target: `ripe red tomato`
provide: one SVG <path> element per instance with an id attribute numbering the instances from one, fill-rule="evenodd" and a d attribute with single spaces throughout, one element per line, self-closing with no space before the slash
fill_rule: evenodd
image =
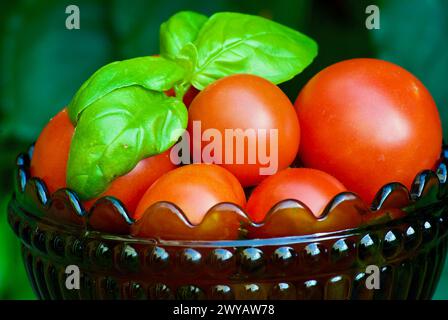
<path id="1" fill-rule="evenodd" d="M 354 59 L 337 63 L 325 69 L 312 78 L 300 93 L 295 103 L 301 126 L 302 137 L 299 153 L 305 166 L 322 170 L 332 175 L 342 182 L 348 189 L 359 194 L 366 203 L 370 204 L 378 190 L 384 185 L 391 182 L 399 182 L 410 188 L 412 181 L 420 170 L 433 168 L 441 153 L 442 137 L 441 124 L 436 106 L 430 94 L 421 82 L 409 72 L 398 66 L 385 61 L 373 59 Z"/>
<path id="2" fill-rule="evenodd" d="M 117 198 L 125 205 L 128 210 L 130 215 L 132 215 L 136 208 L 141 198 L 148 188 L 161 176 L 165 173 L 176 168 L 176 166 L 171 162 L 170 157 L 169 150 L 163 153 L 141 160 L 130 172 L 125 175 L 119 177 L 112 182 L 107 190 L 102 193 L 99 197 L 86 202 L 85 205 L 87 208 L 91 207 L 96 200 L 100 197 L 108 196 L 112 196 Z"/>
<path id="3" fill-rule="evenodd" d="M 300 129 L 297 115 L 287 96 L 276 86 L 270 82 L 258 76 L 243 74 L 238 74 L 223 78 L 214 82 L 198 94 L 191 104 L 189 110 L 189 123 L 188 130 L 193 143 L 193 153 L 199 154 L 211 141 L 195 141 L 194 122 L 200 120 L 201 136 L 207 131 L 213 130 L 221 135 L 220 141 L 212 141 L 221 148 L 221 155 L 215 151 L 214 155 L 218 160 L 212 163 L 219 163 L 235 175 L 244 187 L 256 185 L 269 175 L 260 175 L 260 168 L 272 168 L 270 175 L 289 166 L 295 158 L 299 146 L 300 136 Z M 239 148 L 237 141 L 231 134 L 226 140 L 226 132 L 230 130 L 240 129 L 244 132 L 247 128 L 254 133 L 252 141 L 256 147 L 251 149 L 249 138 L 243 141 L 244 145 Z M 278 133 L 278 149 L 275 148 L 275 135 L 270 135 Z M 230 134 L 236 132 L 231 130 Z M 262 159 L 265 155 L 269 157 Z M 233 141 L 233 145 L 228 144 Z"/>
<path id="4" fill-rule="evenodd" d="M 33 155 L 31 162 L 31 175 L 40 178 L 44 180 L 50 193 L 62 188 L 66 188 L 66 171 L 69 154 L 71 140 L 74 132 L 74 127 L 70 121 L 66 109 L 64 109 L 53 118 L 43 130 L 35 144 Z M 129 212 L 134 211 L 141 197 L 151 184 L 164 173 L 175 168 L 175 165 L 170 161 L 169 150 L 161 154 L 141 160 L 134 169 L 127 174 L 114 180 L 106 191 L 102 193 L 100 197 L 108 195 L 116 197 L 125 205 Z M 87 209 L 91 207 L 98 197 L 85 202 L 84 204 Z"/>
<path id="5" fill-rule="evenodd" d="M 237 179 L 231 173 L 219 166 L 211 164 L 192 164 L 177 168 L 167 173 L 157 180 L 146 192 L 143 196 L 137 207 L 134 218 L 137 220 L 141 218 L 147 209 L 153 204 L 160 201 L 166 201 L 171 202 L 181 209 L 191 224 L 199 224 L 209 209 L 215 205 L 222 202 L 229 202 L 234 203 L 241 207 L 245 207 L 246 201 L 244 191 Z M 165 222 L 169 224 L 170 220 Z"/>
<path id="6" fill-rule="evenodd" d="M 303 202 L 312 212 L 316 218 L 320 217 L 322 212 L 333 197 L 342 192 L 346 191 L 345 187 L 336 179 L 328 174 L 318 170 L 306 168 L 287 168 L 266 179 L 254 189 L 247 203 L 246 210 L 250 217 L 255 222 L 262 222 L 269 210 L 282 200 L 294 199 Z"/>
<path id="7" fill-rule="evenodd" d="M 66 186 L 66 171 L 71 139 L 74 132 L 74 128 L 68 116 L 67 110 L 64 109 L 54 116 L 43 129 L 35 144 L 30 167 L 30 172 L 32 176 L 41 178 L 45 183 L 50 193 Z"/>

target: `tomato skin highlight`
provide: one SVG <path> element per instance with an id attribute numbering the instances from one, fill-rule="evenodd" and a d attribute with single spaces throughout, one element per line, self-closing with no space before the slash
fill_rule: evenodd
<path id="1" fill-rule="evenodd" d="M 180 208 L 191 223 L 196 225 L 200 223 L 209 209 L 215 205 L 222 202 L 229 202 L 234 203 L 241 207 L 245 207 L 246 201 L 244 191 L 237 179 L 231 173 L 219 166 L 211 164 L 192 164 L 177 168 L 167 173 L 161 177 L 146 191 L 137 207 L 134 219 L 137 220 L 141 218 L 146 210 L 148 208 L 155 203 L 161 201 L 171 202 Z"/>
<path id="2" fill-rule="evenodd" d="M 434 101 L 429 92 L 417 78 L 403 68 L 385 61 L 374 59 L 354 59 L 337 63 L 321 71 L 308 82 L 300 93 L 295 103 L 301 126 L 302 134 L 299 154 L 304 165 L 324 171 L 332 175 L 342 182 L 349 190 L 358 194 L 367 204 L 371 203 L 375 195 L 382 186 L 391 182 L 399 182 L 410 188 L 414 178 L 421 170 L 433 168 L 441 154 L 442 136 L 441 121 Z"/>
<path id="3" fill-rule="evenodd" d="M 266 179 L 254 189 L 248 201 L 246 208 L 247 213 L 253 221 L 258 223 L 263 221 L 266 215 L 275 205 L 281 201 L 291 199 L 297 200 L 305 204 L 312 212 L 316 218 L 320 217 L 322 212 L 332 199 L 333 197 L 342 192 L 347 190 L 338 180 L 324 172 L 318 170 L 306 168 L 287 168 Z"/>
<path id="4" fill-rule="evenodd" d="M 33 153 L 30 170 L 32 176 L 39 177 L 45 182 L 50 193 L 52 193 L 61 188 L 67 188 L 66 177 L 67 163 L 69 155 L 71 141 L 75 129 L 68 116 L 67 110 L 64 109 L 52 119 L 43 130 L 36 142 Z M 135 168 L 125 175 L 119 177 L 112 182 L 107 190 L 102 193 L 99 197 L 82 202 L 87 210 L 90 208 L 98 198 L 105 196 L 114 196 L 122 202 L 130 213 L 134 212 L 137 205 L 141 197 L 151 184 L 164 173 L 177 167 L 170 161 L 169 150 L 164 153 L 147 158 L 140 161 Z"/>
<path id="5" fill-rule="evenodd" d="M 271 174 L 287 167 L 294 161 L 300 143 L 300 128 L 298 118 L 293 106 L 286 95 L 276 86 L 270 82 L 260 77 L 246 74 L 238 74 L 219 79 L 200 92 L 192 102 L 189 108 L 189 121 L 188 130 L 192 141 L 194 136 L 194 121 L 200 121 L 201 127 L 201 136 L 206 130 L 213 129 L 218 131 L 222 138 L 222 152 L 220 165 L 235 175 L 244 187 L 256 185 L 270 175 L 260 175 L 260 168 L 265 168 L 270 165 L 261 163 L 259 153 L 260 146 L 266 147 L 266 154 L 272 158 L 277 156 L 278 164 Z M 252 151 L 246 139 L 244 147 L 244 161 L 240 165 L 236 160 L 238 146 L 234 139 L 233 147 L 226 147 L 229 141 L 225 141 L 226 129 L 255 130 L 257 147 Z M 276 151 L 270 137 L 271 129 L 278 130 L 278 146 L 277 154 L 269 155 L 271 144 L 274 152 Z M 210 143 L 206 141 L 198 141 L 194 140 L 192 153 L 199 153 Z M 249 151 L 256 153 L 254 163 L 250 163 L 248 155 Z M 264 129 L 266 134 L 257 134 L 257 129 Z M 226 156 L 231 159 L 233 155 L 232 163 L 226 163 Z"/>

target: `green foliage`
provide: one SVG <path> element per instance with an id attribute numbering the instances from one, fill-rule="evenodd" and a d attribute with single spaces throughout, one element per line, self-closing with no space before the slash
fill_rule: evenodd
<path id="1" fill-rule="evenodd" d="M 84 80 L 96 69 L 112 59 L 112 44 L 107 28 L 105 12 L 101 1 L 93 1 L 83 0 L 76 2 L 81 8 L 82 21 L 80 30 L 73 31 L 65 29 L 65 8 L 71 1 L 44 0 L 38 1 L 17 1 L 15 6 L 11 7 L 5 19 L 1 20 L 0 60 L 1 80 L 0 94 L 1 124 L 2 133 L 16 136 L 27 141 L 33 141 L 49 118 L 65 106 Z"/>
<path id="2" fill-rule="evenodd" d="M 163 152 L 173 145 L 179 139 L 187 125 L 187 109 L 180 99 L 168 97 L 162 92 L 147 90 L 139 86 L 130 86 L 116 89 L 90 105 L 82 114 L 77 125 L 72 141 L 67 173 L 67 182 L 69 187 L 77 191 L 82 199 L 89 199 L 100 195 L 116 177 L 123 175 L 133 169 L 141 159 Z"/>
<path id="3" fill-rule="evenodd" d="M 169 58 L 174 59 L 180 52 L 183 47 L 187 44 L 195 41 L 200 30 L 208 18 L 204 15 L 190 11 L 183 11 L 174 15 L 160 26 L 160 54 Z"/>
<path id="4" fill-rule="evenodd" d="M 147 90 L 164 91 L 171 89 L 175 84 L 184 78 L 185 70 L 177 64 L 161 57 L 140 57 L 111 63 L 101 68 L 96 72 L 82 85 L 69 105 L 68 108 L 69 115 L 73 123 L 76 123 L 79 117 L 84 110 L 92 104 L 117 89 L 132 86 L 139 86 Z"/>
<path id="5" fill-rule="evenodd" d="M 223 12 L 215 14 L 209 18 L 199 33 L 195 43 L 197 47 L 197 63 L 191 83 L 197 88 L 201 90 L 214 81 L 227 75 L 238 73 L 248 73 L 262 76 L 276 84 L 289 80 L 300 72 L 311 63 L 317 53 L 317 45 L 313 40 L 299 32 L 277 23 L 257 16 Z"/>

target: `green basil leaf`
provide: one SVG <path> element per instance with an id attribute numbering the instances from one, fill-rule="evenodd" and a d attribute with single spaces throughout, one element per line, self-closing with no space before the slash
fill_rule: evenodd
<path id="1" fill-rule="evenodd" d="M 198 52 L 198 59 L 192 81 L 193 85 L 200 90 L 219 78 L 237 73 L 247 73 L 261 76 L 276 84 L 289 80 L 299 73 L 311 63 L 317 54 L 317 44 L 310 38 L 292 29 L 267 19 L 261 17 L 236 13 L 223 12 L 215 14 L 209 18 L 202 28 L 195 42 Z"/>
<path id="2" fill-rule="evenodd" d="M 160 49 L 161 55 L 169 58 L 174 59 L 185 45 L 195 40 L 200 30 L 208 18 L 204 15 L 191 11 L 183 11 L 174 15 L 161 25 L 160 30 Z"/>
<path id="3" fill-rule="evenodd" d="M 78 193 L 82 199 L 89 199 L 100 195 L 114 179 L 127 173 L 133 169 L 139 161 L 147 157 L 166 151 L 179 139 L 187 125 L 187 110 L 182 101 L 176 98 L 166 96 L 163 92 L 150 91 L 138 86 L 130 86 L 117 89 L 91 104 L 80 116 L 71 144 L 67 170 L 67 185 Z"/>
<path id="4" fill-rule="evenodd" d="M 149 90 L 160 91 L 165 91 L 172 88 L 175 84 L 183 79 L 185 75 L 185 70 L 179 65 L 172 61 L 159 57 L 140 57 L 111 63 L 101 68 L 92 75 L 80 88 L 70 103 L 68 107 L 69 116 L 73 123 L 77 122 L 80 115 L 86 108 L 109 93 L 119 88 L 137 85 Z"/>
<path id="5" fill-rule="evenodd" d="M 184 80 L 178 83 L 174 86 L 175 94 L 181 100 L 185 94 L 191 86 L 191 79 L 197 60 L 197 49 L 195 45 L 190 42 L 185 45 L 179 52 L 177 56 L 175 57 L 174 61 L 178 64 L 182 66 L 186 72 Z"/>
<path id="6" fill-rule="evenodd" d="M 192 43 L 190 42 L 185 45 L 178 53 L 174 60 L 177 64 L 183 67 L 186 71 L 184 81 L 189 81 L 192 75 L 197 62 L 197 50 L 196 46 Z"/>

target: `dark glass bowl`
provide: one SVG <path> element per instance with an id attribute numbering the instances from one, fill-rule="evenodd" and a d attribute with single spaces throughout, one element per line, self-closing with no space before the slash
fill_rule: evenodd
<path id="1" fill-rule="evenodd" d="M 448 215 L 447 161 L 444 153 L 436 171 L 424 171 L 417 176 L 410 192 L 400 184 L 392 183 L 383 187 L 370 207 L 366 207 L 354 194 L 344 193 L 337 196 L 328 205 L 321 223 L 339 211 L 355 210 L 361 216 L 369 213 L 400 209 L 407 214 L 401 218 L 344 230 L 304 235 L 294 235 L 263 239 L 206 241 L 173 241 L 137 238 L 129 235 L 129 226 L 134 223 L 118 200 L 113 198 L 102 198 L 86 213 L 75 192 L 63 189 L 50 195 L 42 181 L 29 175 L 29 154 L 18 156 L 16 186 L 8 208 L 8 220 L 16 235 L 21 239 L 23 258 L 29 278 L 38 297 L 42 299 L 367 299 L 430 299 L 437 285 L 447 252 Z M 217 205 L 207 216 L 229 211 L 244 218 L 249 226 L 262 229 L 272 223 L 310 212 L 300 202 L 288 200 L 273 208 L 263 224 L 254 225 L 240 209 L 229 204 Z M 69 264 L 78 266 L 81 272 L 80 290 L 69 290 L 66 286 L 66 268 Z M 183 214 L 173 204 L 161 203 L 148 209 L 149 216 L 165 210 L 188 225 Z M 380 289 L 368 289 L 365 281 L 370 277 L 366 268 L 371 265 L 378 267 Z"/>

